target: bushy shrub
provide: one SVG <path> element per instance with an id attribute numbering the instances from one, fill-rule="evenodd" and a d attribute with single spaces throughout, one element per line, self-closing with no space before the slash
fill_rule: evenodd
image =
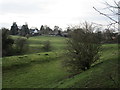
<path id="1" fill-rule="evenodd" d="M 28 51 L 29 47 L 28 42 L 27 44 L 27 39 L 25 38 L 19 37 L 21 38 L 16 39 L 15 44 L 16 54 L 23 54 Z"/>
<path id="2" fill-rule="evenodd" d="M 15 54 L 13 52 L 13 48 L 14 40 L 10 37 L 9 32 L 9 30 L 5 28 L 2 28 L 2 56 L 9 56 Z"/>
<path id="3" fill-rule="evenodd" d="M 28 33 L 25 37 L 28 39 L 29 39 L 30 35 Z"/>
<path id="4" fill-rule="evenodd" d="M 67 41 L 67 52 L 65 53 L 66 57 L 63 62 L 63 64 L 67 69 L 68 71 L 77 73 L 78 72 L 84 71 L 90 68 L 91 64 L 95 62 L 95 61 L 99 59 L 99 57 L 98 53 L 100 48 L 100 44 L 98 36 L 91 31 L 92 28 L 88 27 L 90 28 L 84 28 L 80 29 L 82 28 L 75 29 L 71 32 L 70 37 Z"/>
<path id="5" fill-rule="evenodd" d="M 47 52 L 50 51 L 51 51 L 51 45 L 50 41 L 46 41 L 43 43 L 44 47 L 43 45 L 43 50 Z"/>

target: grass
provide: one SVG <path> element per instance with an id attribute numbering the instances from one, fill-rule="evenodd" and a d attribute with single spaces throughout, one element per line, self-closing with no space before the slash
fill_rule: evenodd
<path id="1" fill-rule="evenodd" d="M 28 50 L 27 54 L 36 53 L 43 52 L 42 47 L 43 47 L 43 43 L 46 41 L 50 41 L 51 43 L 53 53 L 54 52 L 58 51 L 59 49 L 59 51 L 63 50 L 66 44 L 65 39 L 66 41 L 66 38 L 58 36 L 34 36 L 36 37 L 31 37 L 28 39 L 29 47 L 29 52 Z M 19 37 L 20 36 L 12 36 L 14 40 L 15 39 Z"/>
<path id="2" fill-rule="evenodd" d="M 65 45 L 65 38 L 61 37 L 41 36 L 36 36 L 38 37 L 33 37 L 29 38 L 30 48 L 34 47 L 34 49 L 38 49 L 39 45 L 43 42 L 47 40 L 51 41 L 53 48 L 54 48 L 53 51 L 47 52 L 41 52 L 38 50 L 37 54 L 35 50 L 31 50 L 32 54 L 29 53 L 25 55 L 14 56 L 6 57 L 3 58 L 3 88 L 105 88 L 107 87 L 112 88 L 120 86 L 117 84 L 119 83 L 118 78 L 118 48 L 117 44 L 106 44 L 102 45 L 103 51 L 102 49 L 102 54 L 99 61 L 88 70 L 77 75 L 70 77 L 71 75 L 70 73 L 66 72 L 66 70 L 62 67 L 61 62 L 61 55 L 64 50 Z M 16 37 L 17 36 L 13 37 L 16 38 Z M 49 55 L 44 55 L 47 54 Z"/>
<path id="3" fill-rule="evenodd" d="M 88 70 L 82 73 L 71 78 L 66 79 L 60 82 L 56 87 L 59 88 L 113 88 L 120 87 L 119 83 L 120 83 L 118 80 L 119 80 L 118 73 L 118 56 L 117 56 L 118 54 L 117 49 L 118 49 L 116 44 L 107 44 L 109 45 L 105 44 L 107 45 L 103 45 L 103 52 L 101 62 L 103 62 L 95 65 L 95 66 Z"/>
<path id="4" fill-rule="evenodd" d="M 56 37 L 54 36 L 39 36 L 35 37 L 31 37 L 29 40 L 30 44 L 34 47 L 35 45 L 35 48 L 37 44 L 38 47 L 37 48 L 43 44 L 40 44 L 46 41 L 50 41 L 51 42 L 52 50 L 53 51 L 58 51 L 59 49 L 59 51 L 64 49 L 65 45 L 66 45 L 65 42 L 66 38 L 57 36 Z"/>
<path id="5" fill-rule="evenodd" d="M 65 69 L 61 67 L 61 62 L 60 58 L 62 50 L 61 48 L 65 47 L 65 37 L 63 40 L 63 37 L 56 37 L 40 36 L 38 37 L 33 37 L 29 38 L 28 42 L 30 43 L 30 48 L 33 48 L 34 46 L 34 50 L 32 50 L 30 51 L 34 53 L 32 54 L 28 53 L 30 54 L 16 56 L 4 57 L 3 60 L 3 88 L 18 88 L 16 87 L 23 88 L 36 88 L 49 87 L 54 87 L 55 84 L 69 75 L 69 73 L 64 70 Z M 40 52 L 38 49 L 38 45 L 39 47 L 41 43 L 48 40 L 51 42 L 54 49 L 53 51 L 47 52 Z M 39 53 L 35 53 L 35 48 L 36 50 L 37 49 Z M 15 35 L 14 39 L 17 38 Z M 47 54 L 49 55 L 44 55 Z"/>
<path id="6" fill-rule="evenodd" d="M 116 64 L 117 62 L 116 60 L 118 59 L 112 59 L 116 61 L 108 60 L 110 61 L 106 61 L 102 64 L 94 67 L 82 73 L 71 78 L 69 78 L 65 80 L 62 81 L 55 87 L 60 88 L 115 88 L 119 86 L 118 83 L 119 83 L 118 81 L 118 77 L 117 73 L 118 75 L 117 69 L 118 71 L 118 64 Z M 112 80 L 111 78 L 112 76 Z M 60 83 L 62 82 L 62 84 Z"/>
<path id="7" fill-rule="evenodd" d="M 59 57 L 57 56 L 59 55 L 55 55 L 58 53 L 46 52 L 44 53 L 38 53 L 34 54 L 22 55 L 17 56 L 5 57 L 3 58 L 4 62 L 3 60 L 3 65 L 2 65 L 4 70 L 7 69 L 9 69 L 15 66 L 18 66 L 25 65 L 29 64 L 33 62 L 38 62 L 36 63 L 40 62 L 38 63 L 42 62 L 40 63 L 45 62 L 47 62 L 51 60 L 53 60 Z M 44 55 L 47 54 L 49 55 Z"/>
<path id="8" fill-rule="evenodd" d="M 58 60 L 55 61 L 53 61 L 45 63 L 40 63 L 42 64 L 37 63 L 31 64 L 32 65 L 26 67 L 20 68 L 13 70 L 9 70 L 4 72 L 3 75 L 3 89 L 4 87 L 7 88 L 19 88 L 17 87 L 22 88 L 52 88 L 54 85 L 55 84 L 69 74 L 65 72 L 64 69 L 63 70 L 61 66 L 60 68 L 60 61 Z"/>

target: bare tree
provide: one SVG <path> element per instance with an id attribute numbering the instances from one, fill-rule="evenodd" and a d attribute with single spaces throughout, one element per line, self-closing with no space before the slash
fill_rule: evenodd
<path id="1" fill-rule="evenodd" d="M 106 7 L 107 11 L 108 9 L 111 14 L 105 13 L 101 11 L 94 7 L 93 7 L 97 12 L 106 17 L 110 19 L 110 24 L 107 25 L 109 29 L 112 25 L 116 26 L 114 25 L 118 25 L 118 27 L 116 27 L 120 32 L 119 27 L 120 29 L 120 0 L 119 2 L 115 1 L 114 2 L 113 4 L 115 5 L 110 4 L 107 2 L 105 2 Z"/>
<path id="2" fill-rule="evenodd" d="M 66 50 L 67 52 L 63 55 L 65 55 L 63 62 L 63 64 L 66 68 L 69 71 L 74 73 L 78 73 L 82 71 L 84 71 L 90 68 L 91 67 L 91 63 L 92 64 L 99 59 L 99 55 L 98 53 L 100 49 L 101 44 L 100 43 L 99 39 L 99 35 L 95 33 L 93 33 L 94 29 L 93 25 L 86 22 L 82 24 L 81 28 L 74 27 L 76 28 L 72 31 L 71 30 L 70 37 L 67 41 L 67 45 Z"/>

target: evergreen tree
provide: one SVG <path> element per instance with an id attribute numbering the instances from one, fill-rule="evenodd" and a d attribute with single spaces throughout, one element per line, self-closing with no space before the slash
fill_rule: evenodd
<path id="1" fill-rule="evenodd" d="M 21 29 L 20 35 L 25 36 L 28 34 L 30 34 L 29 29 L 27 24 L 25 25 L 23 25 Z"/>
<path id="2" fill-rule="evenodd" d="M 9 30 L 5 28 L 2 28 L 2 56 L 8 56 L 13 54 L 13 47 L 14 41 L 9 35 Z"/>
<path id="3" fill-rule="evenodd" d="M 12 35 L 17 35 L 18 33 L 18 27 L 16 23 L 17 22 L 13 22 L 13 25 L 11 26 L 10 33 Z"/>

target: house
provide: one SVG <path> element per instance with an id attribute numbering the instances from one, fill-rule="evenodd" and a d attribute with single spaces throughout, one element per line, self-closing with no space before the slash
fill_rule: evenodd
<path id="1" fill-rule="evenodd" d="M 30 35 L 35 36 L 39 35 L 39 30 L 37 28 L 33 28 L 31 29 L 30 30 Z"/>

